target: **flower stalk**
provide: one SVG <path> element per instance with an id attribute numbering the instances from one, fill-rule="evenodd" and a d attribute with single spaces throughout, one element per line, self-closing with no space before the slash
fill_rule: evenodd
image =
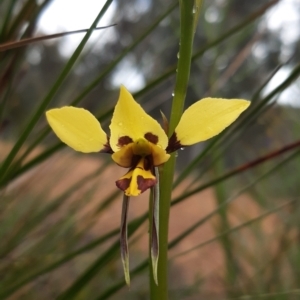
<path id="1" fill-rule="evenodd" d="M 171 112 L 169 127 L 169 137 L 171 136 L 179 121 L 183 111 L 186 93 L 189 79 L 191 63 L 192 51 L 195 23 L 195 0 L 180 0 L 180 44 L 178 58 L 177 73 Z M 157 286 L 152 276 L 150 276 L 150 281 L 151 299 L 158 299 L 163 300 L 168 298 L 168 237 L 169 215 L 173 180 L 176 158 L 174 153 L 164 166 L 160 182 L 160 205 L 159 220 L 160 224 L 159 235 L 159 258 L 157 274 L 159 284 Z"/>

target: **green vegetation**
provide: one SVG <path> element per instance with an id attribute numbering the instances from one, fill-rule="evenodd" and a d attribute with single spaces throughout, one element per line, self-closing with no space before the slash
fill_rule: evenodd
<path id="1" fill-rule="evenodd" d="M 299 220 L 300 140 L 299 107 L 283 106 L 281 100 L 298 100 L 300 67 L 299 34 L 289 40 L 278 30 L 270 29 L 267 22 L 278 5 L 292 5 L 289 1 L 233 0 L 195 1 L 142 1 L 107 1 L 82 36 L 81 41 L 68 58 L 60 53 L 63 37 L 49 40 L 41 40 L 16 47 L 12 42 L 45 34 L 36 30 L 39 18 L 52 1 L 15 1 L 3 0 L 0 4 L 0 274 L 0 299 L 92 299 L 213 299 L 262 299 L 283 300 L 298 299 L 300 292 L 300 224 Z M 87 108 L 95 114 L 106 130 L 118 97 L 119 81 L 127 86 L 149 114 L 160 121 L 162 111 L 169 120 L 170 132 L 176 127 L 183 110 L 197 100 L 206 97 L 239 98 L 252 100 L 251 106 L 233 125 L 212 140 L 179 151 L 164 165 L 160 183 L 160 256 L 158 266 L 158 287 L 152 279 L 148 249 L 149 217 L 149 192 L 130 200 L 128 227 L 131 287 L 126 286 L 120 257 L 119 230 L 121 218 L 122 194 L 114 185 L 125 170 L 116 166 L 107 154 L 82 155 L 64 147 L 50 131 L 43 114 L 48 108 L 71 105 Z M 110 24 L 100 20 L 112 10 Z M 294 2 L 295 14 L 300 14 L 300 5 Z M 99 40 L 90 39 L 95 32 L 100 33 Z M 280 74 L 286 74 L 282 81 L 274 80 Z M 95 28 L 114 24 L 114 26 L 102 29 Z M 73 13 L 71 5 L 66 15 Z M 192 10 L 194 17 L 188 18 Z"/>

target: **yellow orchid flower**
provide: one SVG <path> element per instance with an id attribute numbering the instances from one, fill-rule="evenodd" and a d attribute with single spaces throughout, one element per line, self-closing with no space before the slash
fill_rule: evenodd
<path id="1" fill-rule="evenodd" d="M 208 139 L 218 134 L 233 122 L 250 105 L 249 101 L 237 99 L 232 100 L 208 98 L 203 99 L 190 106 L 183 114 L 174 132 L 169 139 L 164 131 L 157 121 L 150 117 L 134 99 L 124 86 L 121 86 L 119 98 L 115 108 L 110 126 L 110 138 L 106 135 L 97 119 L 88 111 L 82 108 L 64 107 L 47 111 L 46 116 L 49 124 L 60 140 L 75 150 L 83 153 L 96 152 L 103 152 L 112 154 L 112 159 L 120 166 L 130 170 L 116 182 L 117 187 L 124 192 L 121 222 L 120 239 L 122 260 L 126 283 L 130 284 L 127 227 L 127 215 L 130 196 L 136 196 L 153 187 L 152 223 L 151 234 L 151 258 L 154 279 L 157 285 L 157 269 L 159 252 L 159 187 L 157 183 L 159 174 L 157 167 L 169 160 L 170 153 L 182 148 Z"/>
<path id="2" fill-rule="evenodd" d="M 189 107 L 183 114 L 179 123 L 170 139 L 156 120 L 149 116 L 135 100 L 125 87 L 121 86 L 119 98 L 114 111 L 110 127 L 111 135 L 107 136 L 97 119 L 88 111 L 82 108 L 64 107 L 47 111 L 46 116 L 49 124 L 60 140 L 76 151 L 87 153 L 94 152 L 104 152 L 112 154 L 112 159 L 120 166 L 130 170 L 116 182 L 117 187 L 124 191 L 126 196 L 137 196 L 155 185 L 157 181 L 153 168 L 163 164 L 170 158 L 170 153 L 179 149 L 208 139 L 218 134 L 233 122 L 249 106 L 250 102 L 245 100 L 235 99 L 231 100 L 211 98 L 202 99 Z"/>

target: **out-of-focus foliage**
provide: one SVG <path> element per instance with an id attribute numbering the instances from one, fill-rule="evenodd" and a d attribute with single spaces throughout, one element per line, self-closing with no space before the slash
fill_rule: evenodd
<path id="1" fill-rule="evenodd" d="M 300 28 L 300 4 L 294 0 L 270 1 L 252 0 L 214 0 L 204 1 L 195 36 L 194 53 L 186 106 L 205 96 L 248 99 L 253 101 L 251 109 L 239 122 L 213 141 L 178 153 L 177 184 L 174 193 L 174 200 L 180 200 L 171 210 L 170 237 L 170 282 L 170 299 L 229 299 L 249 295 L 250 299 L 258 299 L 259 295 L 264 295 L 265 299 L 298 299 L 300 278 L 298 269 L 300 253 L 299 234 L 299 145 L 269 159 L 269 154 L 299 140 L 299 94 L 300 30 L 295 30 L 290 40 L 284 27 L 274 30 L 269 23 L 277 7 L 292 6 L 299 18 L 290 28 Z M 146 263 L 147 226 L 141 220 L 146 220 L 147 198 L 137 199 L 130 217 L 132 221 L 131 254 L 133 283 L 130 291 L 124 287 L 119 256 L 118 233 L 121 195 L 114 190 L 114 182 L 118 177 L 108 158 L 95 154 L 88 158 L 57 151 L 62 148 L 52 134 L 46 135 L 47 129 L 45 120 L 42 115 L 7 172 L 0 175 L 0 234 L 1 238 L 0 255 L 0 299 L 83 299 L 105 299 L 110 295 L 112 299 L 148 299 Z M 101 31 L 103 38 L 87 44 L 73 68 L 49 105 L 53 107 L 69 104 L 74 101 L 97 114 L 106 128 L 118 96 L 119 83 L 123 83 L 136 92 L 137 98 L 153 116 L 160 117 L 160 110 L 169 116 L 175 79 L 179 36 L 179 9 L 175 1 L 131 0 L 115 2 L 114 12 L 110 23 L 117 25 Z M 2 164 L 36 109 L 50 90 L 70 58 L 61 54 L 61 39 L 55 39 L 0 53 L 0 160 Z M 2 0 L 0 4 L 0 44 L 26 37 L 44 34 L 36 31 L 39 17 L 52 1 L 18 1 Z M 176 255 L 215 237 L 215 241 L 177 258 Z M 228 180 L 222 179 L 222 175 L 241 165 L 245 167 Z M 166 17 L 144 37 L 144 33 L 168 10 Z M 297 107 L 280 105 L 282 99 L 298 101 Z M 119 64 L 111 65 L 119 56 L 136 42 Z M 284 74 L 288 81 L 280 87 L 281 81 L 271 80 L 279 74 Z M 20 161 L 21 154 L 29 148 L 33 149 Z M 261 163 L 254 166 L 253 162 L 262 157 Z M 66 16 L 72 14 L 72 2 Z M 244 228 L 233 229 L 245 222 Z M 242 194 L 235 199 L 235 193 Z"/>
<path id="2" fill-rule="evenodd" d="M 294 41 L 288 48 L 288 53 L 278 34 L 268 29 L 266 16 L 262 16 L 243 30 L 224 42 L 209 50 L 193 64 L 193 71 L 191 75 L 191 86 L 188 97 L 189 103 L 207 94 L 213 96 L 250 98 L 276 66 L 290 59 L 290 67 L 299 60 L 298 42 Z M 62 103 L 68 103 L 70 98 L 78 94 L 88 83 L 102 72 L 108 64 L 116 58 L 123 50 L 140 36 L 151 24 L 171 3 L 161 3 L 153 1 L 146 3 L 140 1 L 118 2 L 111 23 L 117 23 L 115 27 L 107 29 L 103 33 L 106 43 L 102 44 L 100 39 L 95 46 L 88 46 L 86 53 L 66 82 L 67 90 L 58 95 L 56 101 Z M 178 47 L 178 26 L 179 20 L 178 9 L 174 9 L 172 13 L 159 24 L 158 28 L 136 47 L 119 66 L 121 70 L 121 77 L 130 84 L 130 79 L 135 80 L 134 72 L 138 72 L 145 83 L 150 81 L 170 68 L 176 66 Z M 35 100 L 44 95 L 44 91 L 54 80 L 61 69 L 65 59 L 60 56 L 57 46 L 59 39 L 55 39 L 51 42 L 40 43 L 29 46 L 25 52 L 25 57 L 18 69 L 15 79 L 18 84 L 12 91 L 12 95 L 15 99 L 15 104 L 9 113 L 14 115 L 23 110 L 29 111 L 34 106 Z M 212 1 L 204 4 L 200 21 L 196 32 L 195 43 L 195 53 L 208 43 L 219 37 L 269 1 L 245 1 Z M 100 102 L 108 102 L 116 97 L 109 97 L 109 90 L 114 90 L 118 87 L 112 84 L 112 78 L 119 70 L 115 70 L 102 80 L 86 98 L 86 106 L 96 109 Z M 174 82 L 171 77 L 167 82 L 162 82 L 153 93 L 157 94 L 154 100 L 160 103 L 171 100 L 171 95 Z M 13 57 L 24 53 L 24 49 L 8 51 L 2 55 Z M 8 41 L 3 37 L 1 42 Z M 24 19 L 22 26 L 27 23 Z M 153 99 L 152 93 L 148 98 Z"/>

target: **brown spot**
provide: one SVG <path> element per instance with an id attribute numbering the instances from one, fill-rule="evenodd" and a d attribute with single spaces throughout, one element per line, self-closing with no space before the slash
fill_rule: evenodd
<path id="1" fill-rule="evenodd" d="M 131 181 L 131 177 L 130 179 L 128 178 L 122 178 L 124 179 L 120 179 L 116 181 L 116 186 L 123 191 L 125 191 L 129 186 Z"/>
<path id="2" fill-rule="evenodd" d="M 155 135 L 149 132 L 144 135 L 145 139 L 146 139 L 150 142 L 156 145 L 158 141 L 158 137 Z"/>
<path id="3" fill-rule="evenodd" d="M 145 157 L 144 160 L 144 170 L 148 171 L 149 170 L 153 168 L 153 159 L 152 155 L 149 155 Z"/>
<path id="4" fill-rule="evenodd" d="M 118 146 L 119 146 L 121 147 L 133 142 L 133 140 L 128 136 L 123 136 L 119 138 L 118 141 Z"/>
<path id="5" fill-rule="evenodd" d="M 104 153 L 113 154 L 114 152 L 111 148 L 109 140 L 110 140 L 109 136 L 107 136 L 107 142 L 104 146 L 103 149 L 100 150 L 100 153 Z"/>
<path id="6" fill-rule="evenodd" d="M 168 153 L 171 153 L 178 150 L 179 149 L 186 146 L 183 145 L 179 143 L 181 142 L 177 139 L 177 136 L 175 132 L 174 132 L 172 136 L 170 137 L 168 145 L 166 149 L 167 154 Z"/>
<path id="7" fill-rule="evenodd" d="M 137 182 L 138 188 L 141 192 L 142 193 L 148 189 L 149 188 L 154 186 L 157 182 L 157 180 L 155 179 L 150 179 L 148 178 L 146 179 L 139 175 L 138 177 L 137 175 Z"/>
<path id="8" fill-rule="evenodd" d="M 132 156 L 131 165 L 131 169 L 129 170 L 133 170 L 138 164 L 141 159 L 142 158 L 138 155 L 134 155 Z"/>

